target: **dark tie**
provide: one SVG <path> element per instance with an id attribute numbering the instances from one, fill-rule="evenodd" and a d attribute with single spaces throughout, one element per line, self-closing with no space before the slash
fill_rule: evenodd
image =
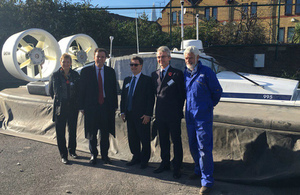
<path id="1" fill-rule="evenodd" d="M 101 69 L 99 69 L 98 72 L 98 86 L 99 92 L 98 101 L 101 106 L 104 102 L 103 89 L 102 83 L 102 79 L 101 72 L 100 73 Z"/>
<path id="2" fill-rule="evenodd" d="M 161 73 L 161 80 L 163 80 L 165 72 L 165 70 L 162 70 Z"/>
<path id="3" fill-rule="evenodd" d="M 132 110 L 132 100 L 133 94 L 135 83 L 136 77 L 134 76 L 131 83 L 128 95 L 128 105 L 127 110 L 130 111 Z"/>

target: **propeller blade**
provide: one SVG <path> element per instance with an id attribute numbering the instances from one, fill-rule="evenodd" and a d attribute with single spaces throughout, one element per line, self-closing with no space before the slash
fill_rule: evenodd
<path id="1" fill-rule="evenodd" d="M 46 60 L 56 60 L 56 58 L 54 57 L 49 56 L 45 55 Z"/>
<path id="2" fill-rule="evenodd" d="M 31 51 L 33 48 L 34 47 L 32 47 L 26 42 L 22 39 L 21 38 L 20 42 L 19 42 L 26 51 L 27 52 Z"/>
<path id="3" fill-rule="evenodd" d="M 38 69 L 40 76 L 41 79 L 42 77 L 42 70 L 41 65 L 38 65 Z"/>
<path id="4" fill-rule="evenodd" d="M 80 49 L 81 51 L 81 48 L 78 42 L 77 41 L 76 39 L 75 41 L 79 51 Z"/>
<path id="5" fill-rule="evenodd" d="M 77 60 L 77 56 L 71 54 L 72 61 L 73 60 Z"/>
<path id="6" fill-rule="evenodd" d="M 91 47 L 90 47 L 86 49 L 85 52 L 87 53 L 93 48 Z"/>
<path id="7" fill-rule="evenodd" d="M 45 36 L 42 36 L 38 42 L 36 46 L 36 48 L 39 48 L 43 50 L 44 45 L 45 41 Z"/>
<path id="8" fill-rule="evenodd" d="M 20 69 L 21 69 L 29 65 L 30 65 L 31 61 L 31 59 L 29 59 L 20 64 Z"/>
<path id="9" fill-rule="evenodd" d="M 67 53 L 71 54 L 75 54 L 75 52 L 71 49 L 74 47 L 69 47 L 68 51 L 70 51 Z"/>
<path id="10" fill-rule="evenodd" d="M 27 53 L 28 52 L 24 50 L 23 47 L 18 47 L 17 49 L 25 53 L 26 55 Z"/>

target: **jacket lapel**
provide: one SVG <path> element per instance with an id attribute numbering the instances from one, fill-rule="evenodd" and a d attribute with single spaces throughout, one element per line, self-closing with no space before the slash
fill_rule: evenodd
<path id="1" fill-rule="evenodd" d="M 133 99 L 135 96 L 136 92 L 139 93 L 136 91 L 139 91 L 142 85 L 144 75 L 142 74 L 141 74 L 136 85 L 135 92 L 134 90 Z"/>
<path id="2" fill-rule="evenodd" d="M 91 70 L 92 74 L 91 74 L 93 82 L 93 84 L 94 82 L 97 87 L 98 90 L 98 85 L 97 74 L 95 66 L 95 64 L 94 64 Z"/>
<path id="3" fill-rule="evenodd" d="M 161 91 L 163 87 L 165 87 L 171 78 L 173 73 L 172 74 L 173 70 L 171 66 L 168 68 L 168 70 L 165 75 L 162 81 L 161 81 L 160 76 L 160 71 L 158 71 L 158 76 L 160 77 L 157 79 L 162 82 L 160 84 L 160 88 L 158 93 L 160 93 L 160 91 Z"/>
<path id="4" fill-rule="evenodd" d="M 157 90 L 157 94 L 160 93 L 162 86 L 162 81 L 160 77 L 160 70 L 158 70 L 156 71 L 157 77 L 157 83 L 158 85 Z"/>

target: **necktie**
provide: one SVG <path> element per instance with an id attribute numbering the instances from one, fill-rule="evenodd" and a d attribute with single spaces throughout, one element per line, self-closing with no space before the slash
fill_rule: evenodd
<path id="1" fill-rule="evenodd" d="M 161 80 L 163 80 L 164 76 L 165 70 L 162 70 L 161 75 Z"/>
<path id="2" fill-rule="evenodd" d="M 102 82 L 102 78 L 100 70 L 102 69 L 99 69 L 98 74 L 98 88 L 99 90 L 98 101 L 101 106 L 104 102 L 103 89 Z"/>
<path id="3" fill-rule="evenodd" d="M 131 83 L 130 88 L 128 95 L 128 105 L 127 110 L 130 111 L 132 110 L 132 100 L 133 94 L 135 83 L 136 77 L 134 76 Z"/>

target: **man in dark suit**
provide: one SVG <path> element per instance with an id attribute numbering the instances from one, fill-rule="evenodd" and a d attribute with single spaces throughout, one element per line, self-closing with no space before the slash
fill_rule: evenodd
<path id="1" fill-rule="evenodd" d="M 115 112 L 118 107 L 117 96 L 117 90 L 116 77 L 114 69 L 104 65 L 107 55 L 107 51 L 101 48 L 97 48 L 94 52 L 94 56 L 95 64 L 92 66 L 84 67 L 81 72 L 80 79 L 80 85 L 81 83 L 79 98 L 79 108 L 84 115 L 84 120 L 85 136 L 89 141 L 89 147 L 91 154 L 90 164 L 94 165 L 97 164 L 97 157 L 98 153 L 97 146 L 97 139 L 98 129 L 100 129 L 101 136 L 100 145 L 102 160 L 107 164 L 111 164 L 111 161 L 108 156 L 109 142 L 109 133 L 115 136 Z"/>
<path id="2" fill-rule="evenodd" d="M 155 112 L 156 124 L 158 131 L 161 150 L 161 157 L 162 161 L 159 167 L 153 171 L 156 173 L 160 173 L 166 170 L 170 170 L 170 141 L 169 137 L 171 134 L 171 139 L 173 143 L 174 157 L 172 161 L 174 170 L 173 177 L 177 179 L 181 177 L 181 173 L 180 170 L 182 163 L 183 154 L 181 136 L 181 120 L 183 117 L 183 106 L 185 98 L 185 94 L 183 74 L 180 70 L 173 68 L 169 65 L 171 59 L 169 47 L 162 46 L 157 49 L 157 61 L 161 68 L 152 73 L 152 79 L 155 92 L 157 98 Z"/>
<path id="3" fill-rule="evenodd" d="M 143 59 L 136 56 L 131 59 L 130 66 L 133 75 L 124 79 L 123 87 L 122 90 L 120 107 L 121 109 L 121 116 L 124 122 L 127 120 L 128 139 L 129 143 L 130 150 L 133 155 L 132 160 L 126 164 L 129 166 L 142 162 L 140 168 L 143 169 L 147 168 L 150 157 L 151 152 L 150 141 L 150 120 L 153 113 L 154 100 L 154 95 L 151 78 L 141 73 L 143 65 Z"/>

